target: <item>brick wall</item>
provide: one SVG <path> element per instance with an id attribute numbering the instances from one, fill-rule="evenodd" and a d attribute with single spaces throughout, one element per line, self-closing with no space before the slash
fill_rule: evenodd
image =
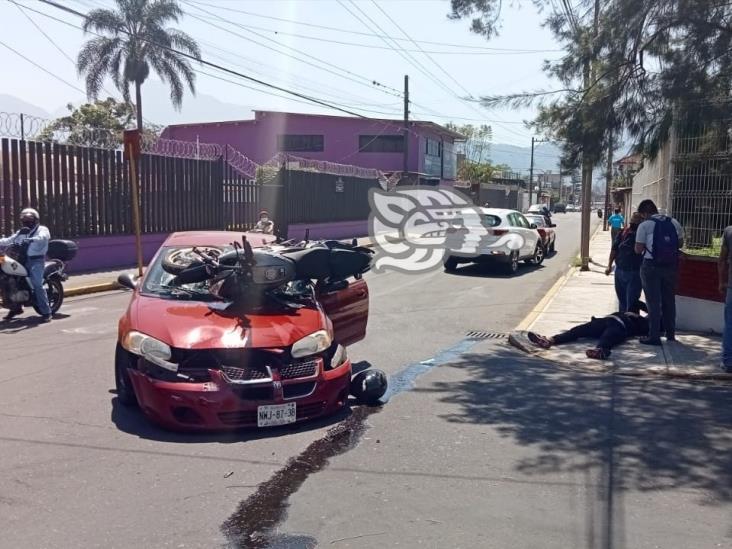
<path id="1" fill-rule="evenodd" d="M 676 294 L 681 296 L 718 302 L 723 302 L 724 298 L 718 291 L 717 258 L 691 256 L 682 254 L 679 269 L 679 279 Z"/>

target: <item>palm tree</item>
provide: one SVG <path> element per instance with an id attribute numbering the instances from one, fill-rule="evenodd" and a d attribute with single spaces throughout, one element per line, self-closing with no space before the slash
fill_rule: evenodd
<path id="1" fill-rule="evenodd" d="M 183 12 L 175 0 L 115 0 L 117 9 L 95 9 L 88 13 L 83 25 L 84 33 L 99 34 L 84 44 L 78 55 L 77 68 L 80 75 L 85 75 L 87 95 L 93 99 L 97 97 L 107 76 L 111 77 L 116 87 L 122 94 L 125 101 L 130 102 L 130 85 L 134 82 L 138 129 L 142 131 L 142 112 L 141 87 L 153 69 L 163 81 L 169 85 L 171 101 L 177 109 L 181 108 L 184 91 L 184 82 L 195 95 L 195 75 L 188 58 L 176 52 L 183 52 L 200 60 L 200 50 L 197 43 L 187 33 L 165 26 L 170 22 L 177 23 Z"/>

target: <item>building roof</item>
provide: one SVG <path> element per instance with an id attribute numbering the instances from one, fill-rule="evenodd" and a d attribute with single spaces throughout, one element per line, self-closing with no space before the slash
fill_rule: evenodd
<path id="1" fill-rule="evenodd" d="M 638 164 L 642 161 L 642 157 L 639 153 L 627 155 L 621 158 L 614 162 L 614 165 L 627 165 Z"/>
<path id="2" fill-rule="evenodd" d="M 359 118 L 346 116 L 304 113 L 296 113 L 281 111 L 270 111 L 254 110 L 255 117 L 251 119 L 205 122 L 200 122 L 177 124 L 171 124 L 166 127 L 173 128 L 180 127 L 215 126 L 236 125 L 252 123 L 266 115 L 272 114 L 279 115 L 305 117 L 354 120 L 360 120 Z M 410 120 L 410 125 L 422 127 L 435 133 L 451 137 L 457 141 L 463 141 L 467 138 L 458 132 L 431 121 L 415 120 Z M 391 123 L 399 126 L 403 125 L 403 120 L 399 119 L 373 118 L 370 117 L 361 119 L 370 122 L 382 122 Z"/>

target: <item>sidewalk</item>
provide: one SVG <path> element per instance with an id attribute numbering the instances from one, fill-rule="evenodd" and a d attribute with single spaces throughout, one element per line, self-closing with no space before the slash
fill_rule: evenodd
<path id="1" fill-rule="evenodd" d="M 593 344 L 588 340 L 543 350 L 532 344 L 525 335 L 530 330 L 548 336 L 564 331 L 589 320 L 591 316 L 604 316 L 616 311 L 618 307 L 612 275 L 606 277 L 605 272 L 610 246 L 610 233 L 599 228 L 590 242 L 591 271 L 581 272 L 575 267 L 553 287 L 547 295 L 516 329 L 509 339 L 513 345 L 536 356 L 565 365 L 592 371 L 609 371 L 628 376 L 650 376 L 655 375 L 699 379 L 723 379 L 732 380 L 732 375 L 721 371 L 716 367 L 720 361 L 721 341 L 719 336 L 708 334 L 677 334 L 677 342 L 664 342 L 663 347 L 644 347 L 632 339 L 613 349 L 611 358 L 605 362 L 587 358 L 583 352 Z"/>
<path id="2" fill-rule="evenodd" d="M 126 272 L 137 272 L 137 267 L 133 265 L 125 268 L 112 269 L 84 274 L 69 275 L 69 280 L 64 284 L 65 296 L 68 297 L 121 289 L 116 281 L 119 275 Z M 374 244 L 371 237 L 358 238 L 358 244 L 362 246 L 372 247 Z M 351 240 L 349 239 L 340 239 L 343 240 Z"/>

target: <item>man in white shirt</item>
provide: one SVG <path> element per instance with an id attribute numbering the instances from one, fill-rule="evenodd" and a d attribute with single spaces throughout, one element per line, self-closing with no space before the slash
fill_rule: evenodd
<path id="1" fill-rule="evenodd" d="M 643 262 L 641 266 L 641 279 L 649 313 L 649 334 L 647 338 L 641 338 L 639 342 L 649 345 L 661 345 L 661 325 L 662 321 L 667 341 L 675 341 L 675 292 L 678 275 L 678 263 L 679 251 L 683 246 L 684 232 L 680 223 L 672 217 L 661 215 L 652 200 L 646 199 L 639 204 L 638 210 L 644 220 L 637 229 L 636 236 L 635 252 L 643 255 Z M 657 235 L 660 239 L 659 243 L 654 241 Z"/>
<path id="2" fill-rule="evenodd" d="M 48 228 L 40 224 L 40 218 L 38 212 L 31 208 L 26 208 L 21 213 L 20 217 L 22 228 L 9 237 L 0 239 L 0 248 L 15 244 L 24 248 L 25 254 L 24 265 L 27 270 L 32 283 L 35 303 L 41 315 L 43 322 L 49 322 L 52 316 L 46 291 L 43 286 L 43 278 L 45 258 L 47 252 L 50 235 Z M 9 320 L 23 313 L 22 306 L 18 305 L 8 312 L 4 319 Z"/>

